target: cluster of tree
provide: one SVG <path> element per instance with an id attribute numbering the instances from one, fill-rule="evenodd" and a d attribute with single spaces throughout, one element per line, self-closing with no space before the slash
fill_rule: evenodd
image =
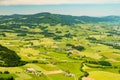
<path id="1" fill-rule="evenodd" d="M 77 46 L 73 46 L 71 47 L 80 51 L 86 50 L 85 49 L 83 46 L 79 45 Z"/>
<path id="2" fill-rule="evenodd" d="M 83 70 L 83 69 L 85 62 L 82 62 L 80 67 L 80 71 L 83 72 L 83 75 L 79 77 L 79 79 L 77 80 L 82 80 L 83 77 L 85 77 L 89 76 L 89 73 Z"/>
<path id="3" fill-rule="evenodd" d="M 116 49 L 120 49 L 120 45 L 116 45 L 108 43 L 101 42 L 103 43 L 100 43 L 108 46 L 111 46 Z"/>
<path id="4" fill-rule="evenodd" d="M 0 74 L 9 74 L 11 72 L 7 71 L 1 72 L 0 70 Z"/>
<path id="5" fill-rule="evenodd" d="M 46 37 L 54 37 L 55 35 L 55 34 L 47 30 L 42 30 L 44 31 L 40 33 L 42 34 Z"/>
<path id="6" fill-rule="evenodd" d="M 120 49 L 120 45 L 118 44 L 114 44 L 114 42 L 112 43 L 105 42 L 104 40 L 97 40 L 97 39 L 93 37 L 89 37 L 85 39 L 92 41 L 90 42 L 95 43 L 103 44 L 109 46 L 110 46 L 116 49 Z"/>
<path id="7" fill-rule="evenodd" d="M 79 45 L 75 45 L 71 44 L 67 43 L 69 44 L 66 44 L 66 46 L 70 46 L 74 49 L 81 51 L 85 50 L 84 46 Z"/>
<path id="8" fill-rule="evenodd" d="M 85 39 L 90 40 L 94 41 L 97 40 L 97 39 L 93 37 L 89 37 Z"/>
<path id="9" fill-rule="evenodd" d="M 19 24 L 11 24 L 1 25 L 2 23 L 0 25 L 0 29 L 9 29 L 16 28 L 20 28 L 21 25 Z M 7 23 L 6 21 L 5 23 Z"/>
<path id="10" fill-rule="evenodd" d="M 108 43 L 104 41 L 102 41 L 100 40 L 95 42 L 102 44 L 109 46 L 110 46 L 116 49 L 120 49 L 120 45 L 116 44 L 115 45 L 113 41 L 113 43 Z"/>
<path id="11" fill-rule="evenodd" d="M 95 64 L 105 66 L 112 66 L 112 64 L 110 62 L 106 61 L 85 61 L 90 64 Z"/>
<path id="12" fill-rule="evenodd" d="M 0 80 L 15 80 L 13 76 L 8 76 L 10 77 L 0 77 Z"/>
<path id="13" fill-rule="evenodd" d="M 61 31 L 56 30 L 56 33 L 60 33 L 59 34 L 63 32 Z"/>
<path id="14" fill-rule="evenodd" d="M 23 61 L 22 62 L 20 58 L 16 53 L 16 52 L 9 49 L 8 48 L 1 45 L 0 46 L 0 66 L 12 67 L 13 66 L 20 66 L 25 64 L 28 62 Z"/>
<path id="15" fill-rule="evenodd" d="M 57 36 L 57 35 L 52 39 L 57 40 L 63 39 L 61 38 L 64 36 Z"/>
<path id="16" fill-rule="evenodd" d="M 68 33 L 64 35 L 64 37 L 71 38 L 72 38 L 73 35 L 70 33 Z"/>
<path id="17" fill-rule="evenodd" d="M 39 26 L 40 29 L 43 30 L 47 29 L 49 27 L 47 26 Z"/>
<path id="18" fill-rule="evenodd" d="M 6 34 L 4 33 L 0 33 L 0 36 L 6 37 Z"/>
<path id="19" fill-rule="evenodd" d="M 119 32 L 115 30 L 112 30 L 107 32 L 110 33 L 112 35 L 116 34 L 114 35 L 120 35 L 120 32 Z"/>
<path id="20" fill-rule="evenodd" d="M 21 33 L 17 34 L 17 36 L 26 36 L 28 34 L 24 33 Z"/>
<path id="21" fill-rule="evenodd" d="M 111 46 L 116 49 L 120 49 L 120 45 L 112 43 L 113 44 L 109 43 L 106 43 L 101 41 L 101 44 L 108 45 L 106 46 Z"/>
<path id="22" fill-rule="evenodd" d="M 0 80 L 14 80 L 14 77 L 10 75 L 9 76 L 10 72 L 8 71 L 3 71 L 5 72 L 0 72 Z"/>

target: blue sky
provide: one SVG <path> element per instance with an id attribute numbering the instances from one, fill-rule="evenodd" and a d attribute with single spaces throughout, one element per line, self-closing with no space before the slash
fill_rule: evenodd
<path id="1" fill-rule="evenodd" d="M 7 6 L 3 5 L 0 6 L 0 15 L 4 15 L 19 14 L 33 14 L 43 12 L 48 12 L 58 14 L 72 15 L 77 16 L 87 15 L 88 16 L 104 16 L 115 15 L 119 15 L 120 17 L 120 4 L 55 4 L 57 5 L 53 4 L 55 5 L 11 5 Z"/>
<path id="2" fill-rule="evenodd" d="M 82 15 L 91 16 L 104 16 L 115 15 L 119 15 L 120 17 L 120 0 L 0 0 L 0 15 L 4 15 L 21 14 L 32 14 L 44 12 L 48 12 L 58 14 L 72 15 L 77 16 L 84 16 Z"/>

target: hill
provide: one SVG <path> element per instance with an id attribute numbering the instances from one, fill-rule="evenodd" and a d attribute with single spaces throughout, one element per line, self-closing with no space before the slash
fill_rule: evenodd
<path id="1" fill-rule="evenodd" d="M 15 80 L 70 80 L 82 80 L 86 79 L 103 80 L 112 80 L 114 79 L 110 77 L 115 77 L 119 80 L 120 80 L 120 35 L 120 24 L 115 24 L 120 22 L 120 17 L 118 16 L 95 17 L 83 16 L 77 16 L 65 15 L 46 13 L 37 13 L 39 14 L 29 15 L 22 15 L 16 14 L 8 16 L 0 16 L 0 69 L 0 73 L 2 72 L 9 71 Z M 103 76 L 107 74 L 108 74 L 107 77 Z M 25 64 L 26 62 L 26 65 L 22 65 Z M 1 75 L 4 76 L 4 74 Z"/>
<path id="2" fill-rule="evenodd" d="M 78 23 L 84 23 L 82 24 L 87 23 L 91 23 L 106 22 L 120 22 L 120 17 L 118 16 L 111 16 L 101 17 L 97 17 L 81 16 L 75 16 L 67 15 L 53 14 L 46 12 L 42 13 L 41 13 L 30 15 L 22 15 L 16 14 L 8 16 L 0 16 L 0 23 L 5 23 L 9 22 L 19 24 L 34 24 L 47 23 L 51 25 L 61 24 L 64 25 L 72 25 Z"/>
<path id="3" fill-rule="evenodd" d="M 8 66 L 6 67 L 13 66 L 18 66 L 22 64 L 24 64 L 20 59 L 20 57 L 16 54 L 17 53 L 1 45 L 0 46 L 0 66 Z"/>

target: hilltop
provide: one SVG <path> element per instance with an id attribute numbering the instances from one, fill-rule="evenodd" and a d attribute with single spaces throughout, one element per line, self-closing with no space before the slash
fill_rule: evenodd
<path id="1" fill-rule="evenodd" d="M 16 23 L 29 24 L 36 24 L 45 23 L 45 24 L 47 23 L 51 25 L 61 24 L 64 25 L 70 25 L 82 23 L 83 24 L 88 23 L 92 23 L 107 22 L 120 22 L 120 17 L 118 16 L 114 16 L 98 17 L 82 16 L 77 16 L 65 15 L 57 14 L 53 14 L 46 12 L 42 13 L 41 13 L 30 15 L 22 15 L 16 14 L 8 16 L 0 16 L 0 23 L 4 23 L 11 22 L 18 24 Z"/>

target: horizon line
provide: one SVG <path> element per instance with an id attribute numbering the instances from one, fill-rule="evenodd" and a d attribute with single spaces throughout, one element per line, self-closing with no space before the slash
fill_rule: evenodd
<path id="1" fill-rule="evenodd" d="M 120 17 L 120 15 L 109 15 L 97 16 L 84 15 L 77 16 L 77 15 L 64 14 L 55 13 L 47 12 L 37 12 L 39 13 L 35 13 L 23 14 L 19 14 L 21 13 L 13 14 L 15 13 L 11 14 L 1 15 L 0 16 L 7 16 L 20 15 L 24 15 L 22 16 L 26 15 L 25 16 L 29 15 L 33 15 L 45 13 L 55 14 L 60 15 L 64 15 L 68 16 L 66 15 L 70 16 L 81 17 L 81 16 L 94 17 L 105 17 L 112 16 L 116 16 Z"/>

